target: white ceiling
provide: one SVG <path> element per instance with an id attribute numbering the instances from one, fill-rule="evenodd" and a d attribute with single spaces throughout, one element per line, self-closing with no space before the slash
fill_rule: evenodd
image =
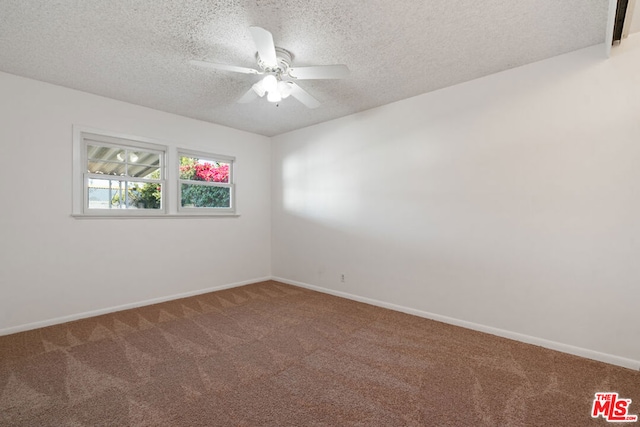
<path id="1" fill-rule="evenodd" d="M 0 0 L 0 71 L 11 73 L 148 107 L 270 136 L 336 118 L 603 42 L 605 37 L 609 0 L 223 0 Z M 255 68 L 255 49 L 248 27 L 258 25 L 272 32 L 276 45 L 294 53 L 293 66 L 345 63 L 352 72 L 346 80 L 302 80 L 298 84 L 323 104 L 313 111 L 288 97 L 277 107 L 262 98 L 246 105 L 234 102 L 260 77 L 198 68 L 187 63 L 191 58 Z"/>

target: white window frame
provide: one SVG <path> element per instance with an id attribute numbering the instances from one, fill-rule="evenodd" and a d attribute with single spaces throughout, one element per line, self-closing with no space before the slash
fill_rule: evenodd
<path id="1" fill-rule="evenodd" d="M 89 219 L 112 218 L 116 219 L 141 218 L 238 217 L 235 187 L 236 157 L 180 148 L 171 144 L 148 138 L 117 133 L 81 126 L 73 125 L 72 196 L 72 211 L 71 216 L 77 219 Z M 161 184 L 162 192 L 162 204 L 160 209 L 88 209 L 87 140 L 125 148 L 131 148 L 161 153 L 160 162 L 162 180 L 156 181 Z M 180 180 L 179 168 L 181 156 L 194 157 L 218 161 L 230 164 L 229 183 L 215 183 L 196 181 L 200 184 L 211 185 L 230 188 L 230 208 L 205 208 L 181 207 L 181 181 L 188 183 L 194 182 L 187 180 Z M 105 175 L 96 174 L 98 178 L 104 179 Z M 131 181 L 143 181 L 136 178 Z"/>
<path id="2" fill-rule="evenodd" d="M 168 181 L 167 176 L 167 157 L 168 147 L 149 139 L 101 131 L 93 130 L 86 128 L 74 127 L 73 150 L 74 155 L 73 168 L 73 216 L 127 217 L 137 217 L 162 216 L 167 214 Z M 130 209 L 108 208 L 104 209 L 88 208 L 88 185 L 89 179 L 108 179 L 109 175 L 94 174 L 87 171 L 87 145 L 91 143 L 95 143 L 105 146 L 116 147 L 124 149 L 137 149 L 157 153 L 160 159 L 160 180 L 148 180 L 137 178 L 130 179 L 131 182 L 156 182 L 161 185 L 161 207 L 157 209 Z"/>
<path id="3" fill-rule="evenodd" d="M 177 177 L 177 211 L 179 215 L 232 215 L 236 213 L 235 186 L 234 178 L 235 176 L 235 157 L 205 152 L 178 148 L 175 165 Z M 228 183 L 197 181 L 185 180 L 180 178 L 179 167 L 180 169 L 180 159 L 183 157 L 200 158 L 206 160 L 218 161 L 219 162 L 229 164 L 229 176 Z M 230 196 L 230 208 L 189 207 L 183 207 L 181 202 L 182 198 L 182 184 L 209 186 L 229 188 Z"/>

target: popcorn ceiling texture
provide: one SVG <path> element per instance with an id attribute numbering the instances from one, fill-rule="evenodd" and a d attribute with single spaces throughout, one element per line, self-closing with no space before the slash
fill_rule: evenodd
<path id="1" fill-rule="evenodd" d="M 0 71 L 47 82 L 103 96 L 269 136 L 340 117 L 536 61 L 604 42 L 609 0 L 407 0 L 399 1 L 377 0 L 255 0 L 251 1 L 167 0 L 0 0 Z M 255 68 L 255 49 L 248 27 L 258 25 L 272 32 L 276 45 L 292 52 L 294 66 L 345 64 L 352 70 L 348 79 L 302 81 L 298 84 L 323 104 L 311 111 L 291 97 L 277 107 L 262 98 L 246 105 L 235 103 L 259 77 L 194 67 L 187 62 L 196 59 Z"/>

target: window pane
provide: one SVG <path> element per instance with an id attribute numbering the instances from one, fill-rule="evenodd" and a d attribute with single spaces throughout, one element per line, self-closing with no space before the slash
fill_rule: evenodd
<path id="1" fill-rule="evenodd" d="M 124 162 L 123 152 L 125 151 L 121 148 L 102 146 L 90 144 L 87 144 L 87 158 L 90 160 L 98 160 L 118 162 Z"/>
<path id="2" fill-rule="evenodd" d="M 230 208 L 230 188 L 226 187 L 217 187 L 205 185 L 189 184 L 182 183 L 181 186 L 181 207 L 210 208 Z"/>
<path id="3" fill-rule="evenodd" d="M 230 163 L 213 160 L 181 156 L 180 159 L 180 179 L 199 181 L 229 183 Z"/>
<path id="4" fill-rule="evenodd" d="M 152 166 L 156 166 L 156 167 L 160 165 L 160 154 L 156 153 L 137 150 L 135 151 L 128 151 L 128 156 L 129 162 L 139 165 Z"/>
<path id="5" fill-rule="evenodd" d="M 111 204 L 111 200 L 118 190 L 118 186 L 112 185 L 118 183 L 118 181 L 110 180 L 89 179 L 88 188 L 88 205 L 89 209 L 109 209 Z"/>
<path id="6" fill-rule="evenodd" d="M 126 165 L 123 163 L 110 162 L 92 161 L 88 161 L 88 172 L 93 173 L 98 173 L 107 175 L 120 176 L 124 176 L 126 172 Z"/>
<path id="7" fill-rule="evenodd" d="M 89 179 L 88 186 L 88 205 L 89 209 L 161 209 L 161 184 L 149 183 L 130 182 L 119 179 Z"/>
<path id="8" fill-rule="evenodd" d="M 88 160 L 87 169 L 90 173 L 98 173 L 107 175 L 141 177 L 148 177 L 155 172 L 157 174 L 151 178 L 160 179 L 160 154 L 136 149 L 128 149 L 115 147 L 102 146 L 87 144 L 87 156 Z"/>
<path id="9" fill-rule="evenodd" d="M 148 166 L 132 165 L 128 165 L 128 176 L 152 179 L 160 179 L 160 168 L 156 166 Z"/>
<path id="10" fill-rule="evenodd" d="M 133 183 L 129 182 L 129 195 L 128 200 L 129 204 L 129 208 L 146 209 L 161 209 L 162 205 L 161 201 L 162 187 L 160 183 Z"/>

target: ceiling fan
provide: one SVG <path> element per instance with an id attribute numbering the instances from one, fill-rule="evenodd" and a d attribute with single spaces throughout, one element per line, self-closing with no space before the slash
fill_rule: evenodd
<path id="1" fill-rule="evenodd" d="M 237 102 L 242 103 L 247 103 L 267 95 L 267 100 L 276 104 L 290 95 L 309 108 L 317 108 L 321 103 L 299 86 L 295 81 L 299 80 L 322 79 L 339 79 L 348 76 L 350 72 L 347 66 L 342 64 L 316 66 L 292 67 L 292 54 L 286 50 L 274 45 L 272 33 L 260 27 L 253 26 L 249 28 L 257 50 L 256 57 L 258 68 L 251 68 L 215 63 L 199 60 L 190 60 L 191 65 L 244 74 L 265 75 L 262 79 L 253 85 Z"/>

